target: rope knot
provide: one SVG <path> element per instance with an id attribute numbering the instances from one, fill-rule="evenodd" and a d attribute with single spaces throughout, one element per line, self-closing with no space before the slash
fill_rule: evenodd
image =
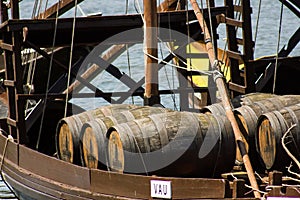
<path id="1" fill-rule="evenodd" d="M 214 70 L 213 73 L 213 78 L 215 83 L 217 79 L 220 78 L 224 78 L 223 74 L 219 71 L 218 70 Z"/>

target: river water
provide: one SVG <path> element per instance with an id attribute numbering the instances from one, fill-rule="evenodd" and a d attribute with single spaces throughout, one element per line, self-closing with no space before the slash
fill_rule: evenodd
<path id="1" fill-rule="evenodd" d="M 278 41 L 280 37 L 280 50 L 288 41 L 288 40 L 299 27 L 300 23 L 300 19 L 285 7 L 283 10 L 282 24 L 280 27 L 281 3 L 275 0 L 261 0 L 261 11 L 258 18 L 258 14 L 259 0 L 253 0 L 251 4 L 253 8 L 252 22 L 253 30 L 253 35 L 254 37 L 257 29 L 257 33 L 255 51 L 255 58 L 267 55 L 272 55 L 276 54 Z M 126 4 L 126 0 L 86 0 L 79 5 L 77 16 L 83 16 L 100 12 L 104 15 L 112 15 L 130 13 L 136 13 L 139 9 L 139 4 L 132 0 L 128 1 L 128 7 Z M 143 57 L 141 49 L 142 45 L 136 45 L 128 50 L 129 53 L 125 53 L 116 60 L 115 60 L 113 64 L 119 67 L 121 71 L 131 75 L 135 80 L 139 80 L 143 75 Z M 113 82 L 107 74 L 102 74 L 94 83 L 104 91 L 112 91 L 123 88 L 117 83 Z M 159 81 L 163 83 L 164 89 L 176 88 L 177 81 L 172 78 L 173 73 L 173 69 L 168 68 L 161 74 L 165 74 Z M 31 18 L 34 5 L 34 0 L 24 0 L 20 3 L 21 7 L 20 12 L 21 18 Z M 81 99 L 73 101 L 86 109 L 90 109 L 106 103 L 98 99 L 92 102 Z M 12 198 L 12 195 L 8 191 L 8 189 L 0 179 L 0 198 Z M 175 109 L 178 100 L 176 96 L 174 101 L 172 98 L 165 101 L 171 101 L 171 103 L 166 103 Z M 138 104 L 142 104 L 141 98 L 133 98 L 126 101 L 130 103 L 133 101 Z M 220 24 L 220 39 L 225 38 L 224 31 L 224 26 Z M 292 55 L 299 55 L 300 46 L 299 44 L 291 54 Z M 74 16 L 74 11 L 70 11 L 62 16 L 66 17 L 70 17 Z M 223 0 L 216 0 L 216 5 L 222 5 Z M 41 12 L 45 7 L 45 0 L 40 8 Z M 52 5 L 55 1 L 48 0 L 48 6 Z M 162 51 L 160 57 L 163 57 L 167 53 Z M 279 38 L 279 28 L 281 28 L 281 33 Z M 224 43 L 225 42 L 220 42 L 220 48 Z M 128 65 L 128 57 L 131 59 Z M 167 74 L 171 78 L 166 78 Z M 158 0 L 159 4 L 162 0 Z M 257 27 L 257 19 L 259 19 Z M 140 0 L 140 5 L 143 2 Z M 104 80 L 111 80 L 109 81 L 102 81 Z"/>
<path id="2" fill-rule="evenodd" d="M 300 20 L 290 11 L 284 7 L 283 12 L 282 25 L 280 26 L 281 2 L 274 0 L 261 0 L 261 10 L 258 18 L 258 14 L 259 0 L 253 0 L 251 5 L 253 8 L 252 22 L 253 30 L 253 38 L 256 34 L 255 59 L 267 55 L 276 55 L 278 41 L 280 41 L 280 49 L 286 44 L 293 33 L 299 28 Z M 112 15 L 141 12 L 142 0 L 116 0 L 112 1 L 106 0 L 86 0 L 79 4 L 79 8 L 76 14 L 78 17 L 100 12 L 104 15 Z M 126 52 L 125 52 L 117 59 L 112 63 L 116 66 L 123 72 L 131 76 L 136 81 L 143 77 L 144 71 L 142 44 L 137 44 L 132 47 Z M 103 72 L 93 82 L 98 88 L 105 92 L 118 91 L 128 91 L 127 87 L 107 73 Z M 160 89 L 175 89 L 178 85 L 175 69 L 167 65 L 164 70 L 160 70 L 159 81 Z M 88 102 L 83 99 L 78 99 L 71 101 L 76 104 L 86 109 L 91 109 L 107 103 L 99 98 Z M 22 18 L 31 18 L 34 2 L 33 0 L 23 0 L 21 3 L 22 8 L 20 12 Z M 178 96 L 162 96 L 162 103 L 165 107 L 169 107 L 173 109 L 177 109 L 178 101 Z M 225 29 L 225 25 L 221 24 L 218 29 L 219 37 L 219 47 L 224 49 Z M 159 58 L 162 58 L 168 54 L 164 45 L 160 43 L 159 48 Z M 143 104 L 142 98 L 137 97 L 128 99 L 125 103 Z M 41 12 L 44 10 L 47 2 L 48 7 L 57 1 L 55 0 L 43 1 L 41 7 L 37 6 Z M 65 17 L 73 17 L 75 12 L 73 10 L 62 15 Z M 299 45 L 290 55 L 299 55 Z M 216 5 L 223 5 L 223 0 L 216 0 Z M 282 30 L 279 38 L 279 26 Z M 90 92 L 87 88 L 81 92 Z M 159 5 L 162 0 L 157 0 Z M 128 1 L 128 7 L 126 4 Z M 116 96 L 114 99 L 117 100 Z"/>

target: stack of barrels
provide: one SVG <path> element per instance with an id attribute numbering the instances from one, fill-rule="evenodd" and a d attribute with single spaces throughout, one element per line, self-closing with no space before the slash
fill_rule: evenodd
<path id="1" fill-rule="evenodd" d="M 242 164 L 242 159 L 236 145 L 233 131 L 222 104 L 218 103 L 205 107 L 198 113 L 174 111 L 166 108 L 129 105 L 110 105 L 61 119 L 57 126 L 56 145 L 58 156 L 62 160 L 87 167 L 124 173 L 181 177 L 219 177 L 223 173 L 230 172 L 236 163 Z M 291 159 L 287 156 L 281 145 L 281 139 L 292 123 L 296 125 L 284 141 L 288 149 L 298 158 L 300 154 L 298 150 L 300 143 L 299 129 L 300 105 L 300 96 L 292 95 L 279 96 L 268 94 L 256 93 L 242 96 L 237 100 L 233 98 L 234 113 L 241 129 L 250 159 L 255 171 L 260 171 L 277 169 L 281 170 L 287 166 Z"/>
<path id="2" fill-rule="evenodd" d="M 179 112 L 164 108 L 156 107 L 124 105 L 111 105 L 61 119 L 57 127 L 56 140 L 58 156 L 62 160 L 91 168 L 95 168 L 114 171 L 121 173 L 133 173 L 138 174 L 183 177 L 218 177 L 222 173 L 230 171 L 234 165 L 235 155 L 235 142 L 229 122 L 224 116 L 216 117 L 210 114 L 186 112 Z"/>

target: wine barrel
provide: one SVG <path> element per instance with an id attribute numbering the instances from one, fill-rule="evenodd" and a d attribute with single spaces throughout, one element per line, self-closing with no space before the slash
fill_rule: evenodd
<path id="1" fill-rule="evenodd" d="M 224 117 L 216 117 L 210 114 L 199 114 L 187 112 L 172 112 L 168 113 L 153 115 L 140 119 L 116 125 L 110 128 L 107 133 L 108 143 L 108 162 L 111 170 L 121 173 L 128 173 L 182 177 L 218 177 L 221 173 L 230 171 L 234 165 L 235 155 L 235 141 L 229 121 Z"/>
<path id="2" fill-rule="evenodd" d="M 285 95 L 283 96 L 278 96 L 259 101 L 255 102 L 250 105 L 240 107 L 234 110 L 235 115 L 241 131 L 247 143 L 248 147 L 248 152 L 251 162 L 252 160 L 253 168 L 256 170 L 262 169 L 264 167 L 260 164 L 261 162 L 260 158 L 257 153 L 257 149 L 255 144 L 256 128 L 257 121 L 259 116 L 270 111 L 279 110 L 287 106 L 295 104 L 300 102 L 300 95 Z M 237 156 L 238 161 L 242 162 L 242 158 L 239 153 Z"/>
<path id="3" fill-rule="evenodd" d="M 245 105 L 250 105 L 254 103 L 255 102 L 270 98 L 276 97 L 277 95 L 269 93 L 263 93 L 255 92 L 257 93 L 252 93 L 241 95 L 240 95 L 236 97 L 232 100 L 233 105 L 236 105 L 233 107 L 239 107 Z"/>
<path id="4" fill-rule="evenodd" d="M 80 142 L 81 140 L 80 148 L 82 160 L 82 163 L 86 166 L 90 168 L 94 168 L 105 169 L 107 165 L 106 144 L 106 139 L 105 141 L 107 129 L 117 124 L 127 122 L 136 119 L 138 119 L 152 115 L 174 111 L 166 108 L 145 106 L 141 106 L 132 109 L 120 112 L 118 115 L 103 117 L 98 117 L 91 121 L 85 123 L 82 127 L 80 135 Z"/>
<path id="5" fill-rule="evenodd" d="M 258 120 L 257 127 L 257 134 L 256 141 L 257 147 L 259 154 L 268 170 L 278 170 L 285 171 L 286 167 L 288 167 L 291 161 L 291 159 L 287 154 L 283 148 L 281 142 L 283 136 L 291 125 L 294 124 L 297 126 L 291 129 L 284 141 L 286 146 L 293 155 L 299 160 L 300 158 L 300 154 L 299 150 L 300 146 L 300 127 L 299 129 L 300 121 L 300 104 L 291 106 L 283 108 L 279 111 L 274 111 L 261 115 Z"/>
<path id="6" fill-rule="evenodd" d="M 103 117 L 113 115 L 117 115 L 121 112 L 135 107 L 137 107 L 133 105 L 121 104 L 114 104 L 105 106 L 95 109 L 83 112 L 79 114 L 70 116 L 61 119 L 58 123 L 56 130 L 56 147 L 58 158 L 65 161 L 76 164 L 82 165 L 80 157 L 79 142 L 80 131 L 84 123 L 91 120 L 94 120 L 95 117 Z"/>
<path id="7" fill-rule="evenodd" d="M 217 103 L 206 106 L 201 109 L 200 110 L 201 113 L 209 114 L 210 113 L 214 115 L 226 115 L 225 110 L 223 106 L 222 101 L 221 103 Z"/>
<path id="8" fill-rule="evenodd" d="M 231 100 L 231 101 L 233 108 L 237 108 L 243 105 L 250 105 L 256 102 L 267 99 L 272 97 L 276 97 L 277 95 L 266 93 L 249 93 L 251 94 L 247 94 L 238 96 Z M 222 102 L 218 103 L 206 106 L 201 109 L 200 110 L 201 113 L 211 113 L 215 115 L 226 115 L 225 110 L 223 106 Z"/>

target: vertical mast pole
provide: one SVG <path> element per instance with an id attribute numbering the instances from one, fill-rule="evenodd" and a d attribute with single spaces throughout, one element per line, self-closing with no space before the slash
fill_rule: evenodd
<path id="1" fill-rule="evenodd" d="M 144 100 L 144 104 L 151 106 L 156 104 L 160 104 L 160 99 L 158 91 L 158 62 L 155 58 L 159 57 L 158 56 L 157 34 L 158 32 L 157 28 L 158 24 L 157 19 L 157 5 L 156 0 L 143 0 L 144 8 L 144 16 L 145 22 L 144 26 L 145 30 L 144 35 L 145 67 L 145 87 Z"/>
<path id="2" fill-rule="evenodd" d="M 209 30 L 203 17 L 203 15 L 196 0 L 190 0 L 191 3 L 196 16 L 202 29 L 204 33 L 204 39 L 206 43 L 206 47 L 208 54 L 210 62 L 216 72 L 214 75 L 214 78 L 222 100 L 222 102 L 226 112 L 226 115 L 230 122 L 234 133 L 235 139 L 243 158 L 244 166 L 245 166 L 250 183 L 254 190 L 254 195 L 257 199 L 261 197 L 258 186 L 252 167 L 249 157 L 246 150 L 245 144 L 242 138 L 242 134 L 240 130 L 232 110 L 232 105 L 228 96 L 228 91 L 224 81 L 224 79 L 220 72 L 218 72 L 219 70 L 217 59 L 214 53 L 213 47 Z"/>
<path id="3" fill-rule="evenodd" d="M 0 0 L 0 11 L 1 13 L 0 18 L 1 16 L 0 21 L 0 23 L 2 23 L 8 20 L 8 13 L 6 3 L 5 5 L 4 0 Z"/>

